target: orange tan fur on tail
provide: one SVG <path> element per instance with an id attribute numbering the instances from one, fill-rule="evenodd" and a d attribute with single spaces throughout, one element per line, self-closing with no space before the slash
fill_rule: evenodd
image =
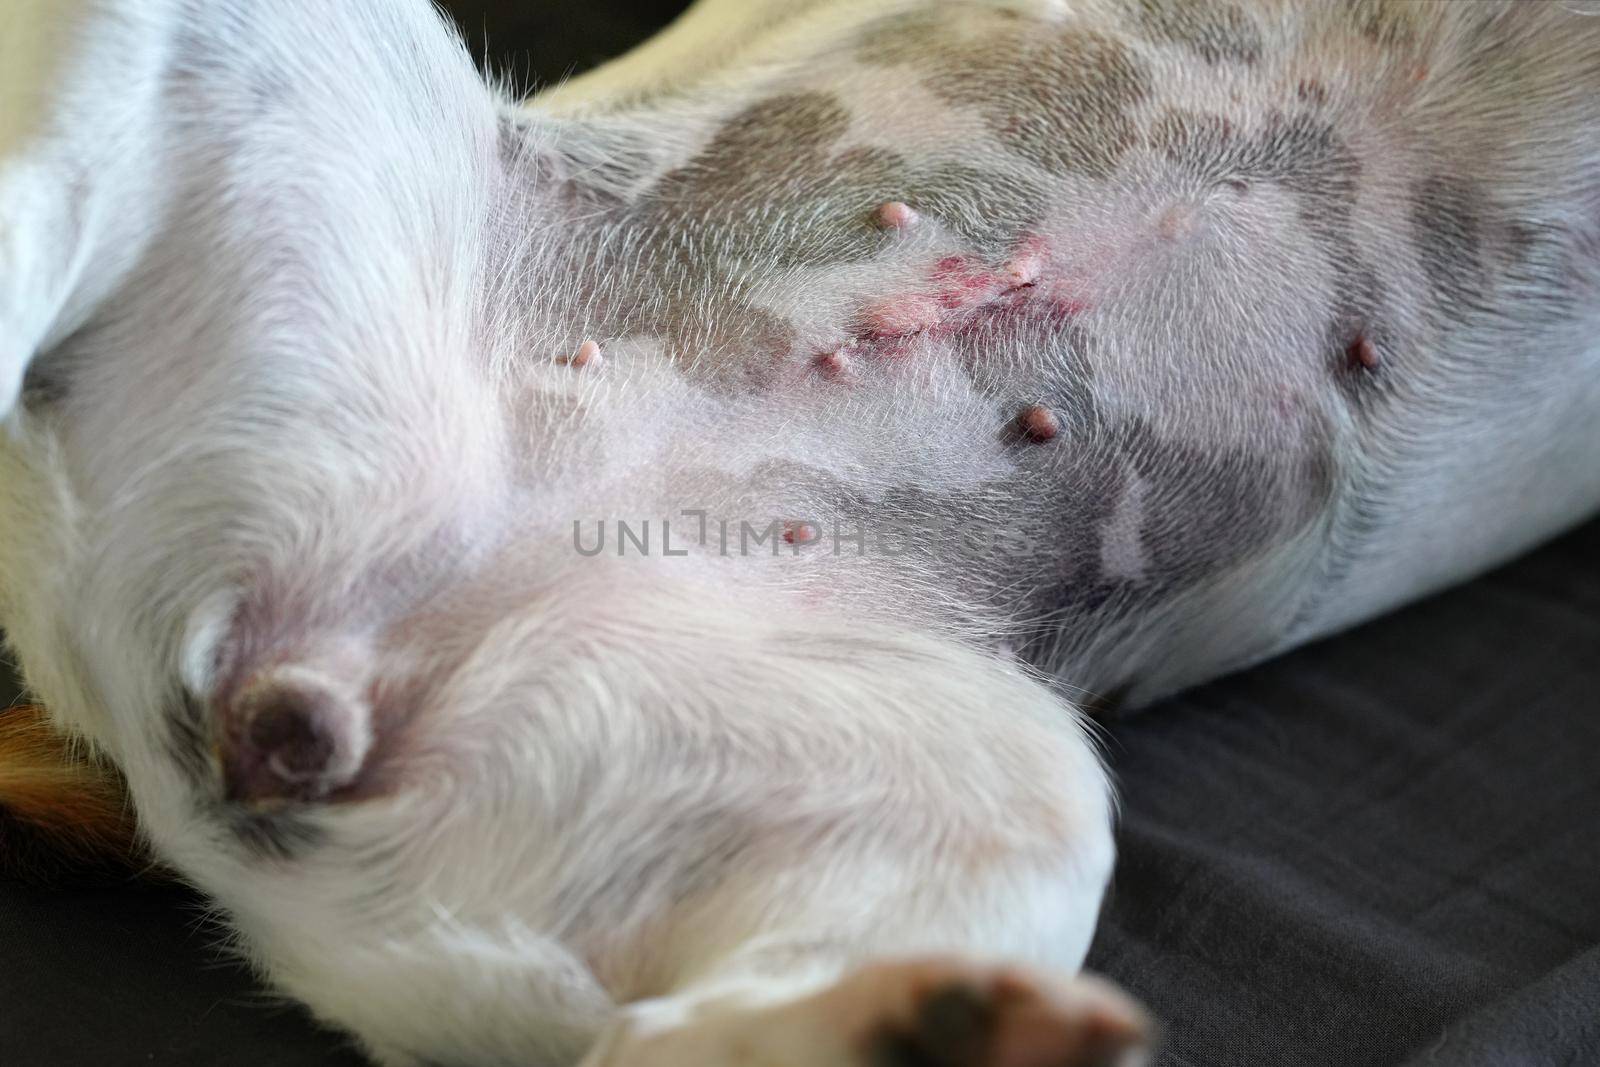
<path id="1" fill-rule="evenodd" d="M 121 776 L 109 764 L 86 755 L 68 738 L 55 730 L 41 708 L 17 707 L 0 711 L 0 876 L 50 881 L 57 879 L 128 872 L 144 866 Z"/>

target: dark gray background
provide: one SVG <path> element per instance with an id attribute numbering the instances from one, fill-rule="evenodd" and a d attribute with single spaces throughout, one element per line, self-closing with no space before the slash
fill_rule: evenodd
<path id="1" fill-rule="evenodd" d="M 1113 725 L 1108 746 L 1124 795 L 1120 865 L 1091 963 L 1147 999 L 1166 1026 L 1164 1065 L 1600 1064 L 1600 529 L 1599 522 L 1469 586 Z M 201 903 L 177 888 L 126 885 L 49 893 L 0 882 L 0 1065 L 355 1065 L 338 1037 L 317 1031 L 297 1008 L 277 1004 L 218 952 Z M 481 53 L 487 38 L 495 63 L 525 83 L 577 71 L 641 38 L 681 6 L 674 0 L 460 0 L 453 7 Z M 0 671 L 0 708 L 15 698 Z"/>

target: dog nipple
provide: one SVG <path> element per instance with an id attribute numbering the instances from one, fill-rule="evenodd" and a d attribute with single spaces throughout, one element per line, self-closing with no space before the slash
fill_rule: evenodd
<path id="1" fill-rule="evenodd" d="M 599 366 L 603 361 L 600 347 L 597 342 L 591 339 L 585 339 L 574 353 L 561 355 L 557 359 L 558 363 L 575 367 Z"/>
<path id="2" fill-rule="evenodd" d="M 1348 363 L 1352 367 L 1360 367 L 1369 371 L 1376 370 L 1380 362 L 1379 354 L 1376 346 L 1372 340 L 1363 334 L 1358 336 L 1350 346 L 1347 352 Z"/>
<path id="3" fill-rule="evenodd" d="M 1037 443 L 1045 443 L 1054 439 L 1060 433 L 1060 423 L 1056 414 L 1044 406 L 1035 404 L 1027 407 L 1017 416 L 1016 425 L 1021 434 L 1030 441 Z"/>
<path id="4" fill-rule="evenodd" d="M 900 201 L 889 201 L 880 206 L 875 213 L 875 220 L 880 227 L 886 230 L 903 230 L 915 225 L 920 216 L 912 207 Z"/>
<path id="5" fill-rule="evenodd" d="M 848 356 L 843 349 L 839 349 L 819 355 L 814 359 L 814 364 L 819 372 L 825 377 L 831 379 L 837 379 L 842 377 L 849 371 L 850 361 Z"/>

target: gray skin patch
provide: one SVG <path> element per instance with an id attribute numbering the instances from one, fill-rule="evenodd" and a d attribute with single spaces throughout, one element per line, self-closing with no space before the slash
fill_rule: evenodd
<path id="1" fill-rule="evenodd" d="M 1374 392 L 1384 390 L 1384 376 L 1351 374 L 1351 351 L 1366 337 L 1386 360 L 1401 348 L 1387 322 L 1380 283 L 1354 237 L 1353 222 L 1361 165 L 1329 123 L 1313 113 L 1274 113 L 1254 134 L 1241 135 L 1226 118 L 1174 109 L 1161 118 L 1151 130 L 1151 146 L 1205 187 L 1228 184 L 1247 192 L 1250 183 L 1265 181 L 1278 184 L 1298 195 L 1300 221 L 1324 252 L 1334 275 L 1333 309 L 1322 360 L 1349 398 L 1367 407 Z"/>
<path id="2" fill-rule="evenodd" d="M 1079 29 L 1048 26 L 1003 10 L 989 13 L 977 27 L 934 11 L 883 20 L 866 33 L 857 49 L 863 60 L 880 64 L 923 66 L 928 87 L 948 102 L 979 111 L 1005 147 L 1052 174 L 1106 178 L 1139 138 L 1130 110 L 1149 94 L 1148 75 L 1124 46 L 1108 36 Z"/>
<path id="3" fill-rule="evenodd" d="M 1424 9 L 1429 5 L 1417 3 L 1417 0 L 1350 0 L 1339 9 L 1368 40 L 1388 48 L 1408 48 L 1415 44 L 1417 37 L 1416 21 L 1419 8 Z"/>
<path id="4" fill-rule="evenodd" d="M 729 494 L 749 493 L 738 505 L 759 512 L 753 501 L 794 500 L 805 517 L 822 521 L 826 529 L 872 531 L 877 551 L 890 544 L 916 566 L 906 568 L 905 581 L 914 585 L 920 574 L 937 576 L 926 600 L 944 603 L 952 593 L 990 618 L 1010 619 L 1020 628 L 1010 636 L 1023 655 L 1042 661 L 1075 654 L 1061 637 L 1102 636 L 1133 620 L 1150 620 L 1157 605 L 1303 530 L 1322 513 L 1335 487 L 1331 429 L 1315 429 L 1292 455 L 1240 447 L 1205 447 L 1168 440 L 1141 419 L 1110 418 L 1095 402 L 1092 366 L 1093 340 L 1075 326 L 1059 332 L 1051 345 L 1007 323 L 952 339 L 955 352 L 967 361 L 975 384 L 1007 411 L 1026 401 L 1041 403 L 1059 417 L 1060 432 L 1047 442 L 1030 441 L 997 426 L 1011 453 L 1011 474 L 964 490 L 942 492 L 901 485 L 870 499 L 822 470 L 797 462 L 767 464 Z M 1115 530 L 1118 506 L 1135 483 L 1141 491 L 1140 529 L 1133 533 L 1145 566 L 1134 576 L 1107 565 L 1106 538 L 1130 534 Z"/>
<path id="5" fill-rule="evenodd" d="M 70 392 L 69 375 L 66 367 L 48 358 L 40 358 L 31 363 L 25 372 L 21 392 L 21 402 L 25 408 L 35 411 L 59 405 L 66 400 Z"/>
<path id="6" fill-rule="evenodd" d="M 1209 64 L 1216 65 L 1225 61 L 1246 64 L 1258 63 L 1263 50 L 1261 31 L 1254 21 L 1237 5 L 1211 0 L 1141 0 L 1134 8 L 1136 25 L 1158 41 L 1189 48 Z"/>
<path id="7" fill-rule="evenodd" d="M 840 148 L 850 117 L 835 96 L 802 92 L 763 99 L 726 122 L 703 151 L 608 217 L 600 240 L 573 272 L 609 280 L 595 298 L 598 330 L 610 336 L 653 335 L 665 337 L 670 356 L 700 381 L 736 390 L 762 386 L 795 349 L 797 335 L 790 323 L 758 307 L 750 287 L 772 271 L 859 263 L 882 255 L 892 243 L 874 219 L 876 208 L 890 200 L 902 201 L 947 227 L 979 254 L 998 259 L 1044 216 L 1046 192 L 1036 183 L 997 166 L 982 170 L 948 158 L 913 163 L 892 150 L 858 146 Z"/>
<path id="8" fill-rule="evenodd" d="M 1475 189 L 1463 179 L 1447 176 L 1433 176 L 1421 182 L 1413 197 L 1411 217 L 1422 262 L 1441 314 L 1454 315 L 1477 306 L 1484 282 L 1482 256 L 1484 212 Z"/>
<path id="9" fill-rule="evenodd" d="M 1327 441 L 1310 441 L 1299 458 L 1286 463 L 1284 458 L 1261 450 L 1205 447 L 1166 440 L 1141 422 L 1131 422 L 1120 429 L 1124 450 L 1137 474 L 1147 485 L 1141 536 L 1153 581 L 1171 586 L 1187 586 L 1257 553 L 1283 533 L 1300 531 L 1317 516 L 1333 490 L 1334 472 Z"/>
<path id="10" fill-rule="evenodd" d="M 922 213 L 936 217 L 981 255 L 998 257 L 1011 249 L 1029 231 L 1037 226 L 1045 213 L 1047 192 L 1034 181 L 997 167 L 982 169 L 955 162 L 935 164 L 915 174 L 905 201 Z"/>
<path id="11" fill-rule="evenodd" d="M 1572 227 L 1539 220 L 1522 219 L 1509 222 L 1505 228 L 1505 281 L 1518 292 L 1517 301 L 1520 309 L 1543 321 L 1559 321 L 1569 318 L 1576 309 L 1593 301 L 1600 295 L 1600 220 L 1575 232 Z"/>
<path id="12" fill-rule="evenodd" d="M 600 331 L 611 336 L 647 334 L 665 337 L 669 356 L 698 379 L 734 390 L 763 385 L 767 371 L 792 352 L 796 336 L 791 325 L 754 305 L 747 281 L 778 265 L 787 267 L 859 260 L 875 253 L 882 241 L 869 222 L 870 196 L 893 183 L 889 175 L 902 164 L 892 153 L 861 151 L 833 166 L 832 149 L 849 127 L 849 114 L 830 93 L 778 95 L 756 103 L 727 122 L 697 157 L 665 176 L 612 220 L 582 274 L 611 280 L 596 297 Z M 814 207 L 821 226 L 803 227 L 774 204 L 773 190 Z M 766 353 L 766 359 L 750 360 L 751 353 Z"/>
<path id="13" fill-rule="evenodd" d="M 879 255 L 885 244 L 871 213 L 892 198 L 936 217 L 976 245 L 1007 242 L 1042 215 L 1045 192 L 1035 184 L 999 169 L 981 170 L 954 160 L 915 165 L 891 150 L 863 147 L 834 151 L 849 126 L 849 115 L 836 99 L 823 93 L 778 96 L 758 103 L 728 122 L 699 157 L 662 178 L 641 203 L 629 224 L 655 230 L 695 231 L 699 236 L 693 258 L 722 274 L 754 262 L 788 268 L 858 262 Z"/>
<path id="14" fill-rule="evenodd" d="M 678 471 L 674 478 L 729 515 L 816 521 L 828 532 L 871 529 L 900 547 L 904 562 L 860 564 L 889 571 L 907 611 L 940 611 L 955 603 L 1014 628 L 1010 642 L 1029 658 L 1069 663 L 1084 644 L 1111 641 L 1160 617 L 1164 604 L 1306 529 L 1324 513 L 1335 479 L 1330 430 L 1313 426 L 1292 449 L 1188 444 L 1162 436 L 1158 427 L 1107 412 L 1097 403 L 1093 366 L 1099 340 L 1048 302 L 1022 293 L 938 331 L 938 359 L 954 359 L 996 411 L 994 434 L 1012 462 L 1007 473 L 958 490 L 899 484 L 868 491 L 798 457 L 736 477 L 718 470 Z M 999 260 L 1044 219 L 1053 193 L 991 158 L 981 170 L 962 158 L 963 145 L 916 160 L 894 149 L 849 145 L 850 114 L 831 93 L 809 92 L 768 97 L 726 121 L 697 156 L 591 223 L 593 240 L 580 240 L 582 276 L 604 280 L 587 298 L 602 310 L 600 331 L 663 335 L 686 374 L 748 396 L 793 348 L 799 336 L 783 319 L 756 310 L 756 285 L 774 269 L 860 264 L 891 254 L 896 239 L 873 221 L 884 201 L 903 201 L 962 239 L 967 260 Z M 1329 337 L 1373 328 L 1380 290 L 1351 236 L 1359 163 L 1326 122 L 1312 115 L 1278 115 L 1246 136 L 1219 118 L 1173 111 L 1145 141 L 1129 110 L 1148 94 L 1143 68 L 1114 38 L 1034 22 L 1011 13 L 939 8 L 884 21 L 864 37 L 859 54 L 877 64 L 914 65 L 934 93 L 989 119 L 1001 144 L 1056 175 L 1106 176 L 1131 152 L 1152 147 L 1199 187 L 1274 181 L 1297 195 L 1307 229 L 1333 263 L 1340 313 Z M 1035 405 L 1048 411 L 1060 428 L 1043 440 L 1017 434 L 1011 417 Z M 1132 490 L 1139 495 L 1137 530 L 1117 510 Z M 1106 538 L 1140 567 L 1118 566 Z"/>
<path id="15" fill-rule="evenodd" d="M 1077 426 L 1063 448 L 1075 454 L 1047 476 L 1052 483 L 1069 487 L 1054 522 L 1073 547 L 1038 570 L 1040 608 L 1068 633 L 1087 633 L 1127 619 L 1149 619 L 1152 606 L 1249 558 L 1275 542 L 1301 531 L 1319 514 L 1333 490 L 1334 473 L 1327 440 L 1309 440 L 1297 459 L 1236 447 L 1202 447 L 1168 440 L 1140 419 L 1130 419 L 1107 426 Z M 1138 535 L 1147 565 L 1136 578 L 1106 573 L 1102 546 L 1120 501 L 1135 478 L 1141 483 L 1141 525 Z"/>
<path id="16" fill-rule="evenodd" d="M 948 14 L 932 8 L 920 8 L 909 13 L 886 17 L 868 25 L 858 38 L 856 48 L 858 57 L 867 64 L 890 66 L 925 62 L 947 43 L 950 36 Z M 1020 17 L 1015 11 L 997 10 L 986 14 L 998 24 L 1013 24 Z"/>
<path id="17" fill-rule="evenodd" d="M 1354 217 L 1361 166 L 1359 161 L 1329 123 L 1314 112 L 1276 113 L 1251 135 L 1240 134 L 1223 117 L 1172 111 L 1152 129 L 1152 143 L 1175 164 L 1206 184 L 1230 182 L 1246 192 L 1252 182 L 1274 182 L 1297 195 L 1299 220 L 1326 258 L 1333 275 L 1332 303 L 1321 360 L 1353 415 L 1367 424 L 1377 419 L 1398 398 L 1410 351 L 1386 306 L 1377 272 L 1364 256 L 1355 235 Z M 1350 545 L 1372 543 L 1393 508 L 1373 487 L 1376 476 L 1369 470 L 1344 487 L 1341 541 L 1331 546 L 1322 588 L 1331 587 L 1352 562 Z M 1323 456 L 1320 469 L 1308 468 L 1303 475 L 1326 482 L 1329 496 L 1336 473 L 1325 451 L 1312 450 L 1311 457 Z M 1361 360 L 1363 354 L 1376 354 L 1376 366 L 1368 367 Z M 1314 595 L 1301 609 L 1314 612 L 1319 598 Z"/>

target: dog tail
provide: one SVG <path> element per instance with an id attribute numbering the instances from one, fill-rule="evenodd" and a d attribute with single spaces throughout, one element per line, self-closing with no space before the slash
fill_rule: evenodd
<path id="1" fill-rule="evenodd" d="M 0 875 L 38 883 L 97 881 L 125 877 L 146 866 L 121 776 L 108 763 L 84 754 L 77 745 L 54 729 L 41 708 L 18 707 L 0 711 Z"/>

